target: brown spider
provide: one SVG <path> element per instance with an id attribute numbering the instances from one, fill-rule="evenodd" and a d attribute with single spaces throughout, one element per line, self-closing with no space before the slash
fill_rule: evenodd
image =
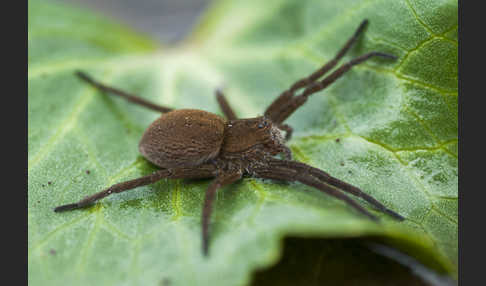
<path id="1" fill-rule="evenodd" d="M 202 247 L 204 256 L 208 254 L 208 230 L 211 211 L 216 192 L 219 188 L 231 184 L 244 177 L 265 178 L 286 181 L 296 181 L 318 189 L 345 202 L 373 220 L 378 218 L 337 189 L 360 197 L 378 209 L 400 220 L 405 219 L 362 191 L 358 188 L 331 176 L 326 172 L 305 164 L 291 160 L 291 151 L 284 143 L 290 139 L 293 128 L 282 123 L 306 101 L 309 96 L 325 88 L 354 66 L 376 56 L 391 59 L 397 59 L 393 55 L 377 52 L 371 52 L 355 58 L 344 64 L 322 80 L 316 81 L 334 67 L 355 42 L 369 21 L 364 20 L 352 36 L 332 60 L 310 75 L 296 82 L 286 90 L 267 107 L 263 116 L 246 119 L 238 119 L 220 90 L 216 91 L 217 100 L 226 118 L 201 110 L 187 109 L 175 110 L 155 104 L 117 89 L 101 84 L 82 72 L 76 72 L 77 76 L 100 90 L 120 96 L 131 102 L 159 112 L 165 113 L 152 123 L 145 132 L 139 144 L 139 150 L 146 159 L 161 168 L 150 175 L 113 185 L 105 190 L 86 197 L 78 202 L 54 208 L 56 212 L 86 207 L 107 196 L 159 181 L 164 178 L 214 178 L 206 191 L 202 216 Z M 273 158 L 278 154 L 282 154 L 285 160 Z M 300 88 L 305 88 L 300 95 L 294 95 Z M 280 132 L 286 131 L 285 139 Z"/>

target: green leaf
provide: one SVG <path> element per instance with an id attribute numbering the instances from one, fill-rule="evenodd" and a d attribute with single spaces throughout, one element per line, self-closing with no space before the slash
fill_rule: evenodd
<path id="1" fill-rule="evenodd" d="M 214 1 L 192 34 L 183 44 L 169 48 L 157 48 L 156 44 L 99 16 L 55 3 L 29 1 L 28 144 L 28 281 L 37 285 L 167 285 L 240 285 L 249 283 L 252 271 L 276 263 L 281 255 L 283 236 L 334 238 L 374 236 L 419 259 L 433 269 L 457 277 L 457 196 L 458 188 L 457 165 L 457 1 L 436 0 L 370 1 L 260 1 Z M 138 142 L 144 130 L 159 115 L 119 99 L 106 96 L 80 81 L 73 73 L 78 68 L 100 80 L 160 104 L 176 108 L 196 108 L 221 114 L 214 97 L 214 89 L 223 85 L 230 102 L 240 117 L 256 117 L 282 91 L 332 58 L 364 18 L 371 20 L 366 32 L 342 62 L 371 50 L 397 54 L 399 61 L 372 60 L 356 67 L 327 89 L 315 95 L 286 122 L 295 128 L 294 137 L 289 143 L 296 159 L 322 169 L 339 178 L 358 186 L 408 219 L 400 223 L 369 208 L 383 219 L 380 225 L 369 221 L 341 202 L 303 185 L 247 178 L 220 191 L 212 218 L 210 258 L 201 256 L 200 215 L 204 192 L 210 181 L 166 180 L 107 198 L 90 208 L 63 213 L 53 213 L 53 207 L 74 201 L 116 183 L 148 174 L 156 169 L 138 154 Z"/>

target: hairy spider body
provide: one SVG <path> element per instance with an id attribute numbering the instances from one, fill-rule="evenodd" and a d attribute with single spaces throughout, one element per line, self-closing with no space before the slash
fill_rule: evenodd
<path id="1" fill-rule="evenodd" d="M 147 160 L 160 167 L 165 168 L 187 167 L 196 166 L 207 162 L 232 161 L 239 161 L 252 158 L 256 155 L 272 156 L 282 153 L 290 160 L 290 150 L 285 146 L 285 142 L 280 130 L 268 119 L 261 117 L 228 121 L 217 115 L 206 111 L 190 109 L 181 109 L 172 111 L 162 115 L 149 126 L 143 135 L 139 145 L 139 151 Z M 239 162 L 239 165 L 246 165 Z"/>
<path id="2" fill-rule="evenodd" d="M 139 145 L 139 151 L 147 160 L 160 167 L 165 168 L 184 167 L 195 166 L 214 158 L 219 154 L 223 142 L 225 129 L 227 124 L 223 118 L 217 115 L 202 110 L 184 109 L 171 111 L 162 115 L 149 126 L 143 135 Z"/>
<path id="3" fill-rule="evenodd" d="M 313 187 L 346 203 L 367 217 L 377 221 L 376 216 L 347 196 L 343 192 L 358 196 L 379 210 L 399 220 L 404 218 L 358 188 L 336 178 L 321 170 L 300 162 L 291 160 L 291 151 L 284 143 L 291 138 L 293 128 L 283 122 L 305 102 L 309 96 L 327 87 L 354 66 L 373 57 L 396 59 L 394 56 L 378 52 L 371 52 L 355 58 L 344 64 L 326 77 L 319 80 L 324 74 L 331 70 L 351 47 L 367 24 L 366 19 L 332 60 L 307 77 L 299 80 L 286 90 L 267 107 L 263 116 L 239 120 L 221 91 L 216 91 L 217 100 L 226 118 L 202 110 L 188 109 L 173 110 L 167 107 L 156 105 L 141 98 L 98 82 L 82 72 L 76 73 L 80 78 L 100 90 L 122 97 L 131 102 L 156 111 L 164 113 L 150 125 L 143 135 L 139 145 L 139 150 L 144 157 L 161 169 L 149 175 L 113 185 L 102 191 L 86 197 L 78 202 L 54 208 L 56 212 L 86 207 L 107 196 L 152 183 L 165 178 L 214 178 L 206 191 L 202 212 L 202 247 L 204 256 L 208 254 L 209 222 L 213 203 L 217 190 L 244 177 L 264 178 L 285 181 L 295 181 Z M 275 155 L 281 155 L 284 159 L 277 159 Z M 295 95 L 300 89 L 304 89 L 299 95 Z M 281 132 L 286 132 L 285 139 Z"/>

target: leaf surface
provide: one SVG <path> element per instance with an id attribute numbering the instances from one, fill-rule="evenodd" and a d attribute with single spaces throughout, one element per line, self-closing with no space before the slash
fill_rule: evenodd
<path id="1" fill-rule="evenodd" d="M 176 47 L 162 48 L 144 37 L 90 13 L 55 3 L 29 1 L 28 144 L 28 215 L 29 281 L 38 285 L 94 285 L 240 285 L 249 283 L 253 270 L 276 263 L 281 255 L 281 242 L 284 236 L 315 237 L 378 237 L 417 258 L 430 267 L 457 278 L 458 166 L 457 135 L 457 2 L 444 0 L 364 1 L 215 1 L 187 40 Z M 73 72 L 79 68 L 101 81 L 160 104 L 176 108 L 195 108 L 221 114 L 214 96 L 215 88 L 223 86 L 228 99 L 240 117 L 252 117 L 262 114 L 265 106 L 296 80 L 307 75 L 332 58 L 364 18 L 371 20 L 366 32 L 342 62 L 369 51 L 376 50 L 398 55 L 399 61 L 372 60 L 356 67 L 328 88 L 312 96 L 304 106 L 286 121 L 296 129 L 289 144 L 296 159 L 322 169 L 334 176 L 357 186 L 408 219 L 399 223 L 363 204 L 383 219 L 380 225 L 369 221 L 344 204 L 315 190 L 296 183 L 282 183 L 247 178 L 220 191 L 213 211 L 209 260 L 201 256 L 200 216 L 204 192 L 210 181 L 163 180 L 155 184 L 109 197 L 88 209 L 59 213 L 52 212 L 55 206 L 73 202 L 116 183 L 148 174 L 156 169 L 138 154 L 138 142 L 146 127 L 160 115 L 97 91 L 74 76 Z"/>

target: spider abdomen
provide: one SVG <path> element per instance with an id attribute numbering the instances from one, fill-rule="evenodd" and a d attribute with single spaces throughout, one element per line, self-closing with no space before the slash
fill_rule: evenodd
<path id="1" fill-rule="evenodd" d="M 224 136 L 225 124 L 225 120 L 219 116 L 202 110 L 186 109 L 182 109 L 169 112 L 164 114 L 152 123 L 145 132 L 139 144 L 139 150 L 146 159 L 158 166 L 164 168 L 183 167 L 196 166 L 210 159 L 214 158 L 218 155 L 221 148 Z"/>

